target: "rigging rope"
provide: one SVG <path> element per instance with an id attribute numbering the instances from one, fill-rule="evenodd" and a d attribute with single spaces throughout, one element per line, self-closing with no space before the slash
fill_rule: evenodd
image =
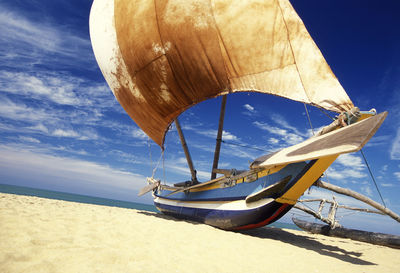
<path id="1" fill-rule="evenodd" d="M 155 173 L 158 168 L 159 164 L 161 160 L 161 158 L 164 158 L 164 150 L 162 150 L 160 157 L 154 169 L 153 168 L 152 176 L 150 177 L 154 178 Z M 163 167 L 164 169 L 164 166 Z"/>
<path id="2" fill-rule="evenodd" d="M 165 168 L 165 159 L 164 154 L 165 148 L 162 152 L 162 156 L 163 162 L 162 161 L 163 169 L 163 179 L 165 185 L 166 183 Z"/>
<path id="3" fill-rule="evenodd" d="M 303 103 L 307 116 L 309 122 L 313 135 L 315 135 L 315 134 L 311 121 L 307 107 L 305 103 Z"/>
<path id="4" fill-rule="evenodd" d="M 330 119 L 334 121 L 335 119 L 335 118 L 329 115 L 328 112 L 326 112 L 323 108 L 319 108 L 318 106 L 318 109 Z"/>
<path id="5" fill-rule="evenodd" d="M 148 141 L 146 142 L 148 142 L 149 154 L 150 162 L 150 166 L 154 165 L 153 164 L 152 159 L 151 146 L 151 142 L 150 137 L 148 137 Z"/>
<path id="6" fill-rule="evenodd" d="M 373 181 L 378 192 L 384 206 L 386 209 L 386 205 L 379 189 L 373 174 L 371 170 L 364 154 L 361 148 L 360 151 L 363 157 L 365 163 L 367 167 L 371 177 Z"/>
<path id="7" fill-rule="evenodd" d="M 243 144 L 235 143 L 231 142 L 227 142 L 223 140 L 221 140 L 221 142 L 226 144 L 234 146 L 238 146 L 242 147 L 249 148 L 265 152 L 272 152 L 269 150 L 263 149 L 256 147 Z"/>

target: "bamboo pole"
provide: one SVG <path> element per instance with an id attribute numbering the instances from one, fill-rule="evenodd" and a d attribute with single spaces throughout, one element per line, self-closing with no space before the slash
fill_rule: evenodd
<path id="1" fill-rule="evenodd" d="M 314 211 L 303 206 L 301 206 L 297 204 L 296 203 L 293 207 L 297 209 L 301 210 L 307 213 L 324 222 L 331 226 L 333 224 L 331 220 L 327 218 L 323 217 Z"/>
<path id="2" fill-rule="evenodd" d="M 175 125 L 177 129 L 180 139 L 182 145 L 187 161 L 191 174 L 192 183 L 193 182 L 197 182 L 196 171 L 194 168 L 192 160 L 186 143 L 181 127 L 179 122 L 178 119 L 175 119 Z"/>
<path id="3" fill-rule="evenodd" d="M 219 122 L 218 131 L 217 136 L 213 163 L 211 175 L 211 180 L 216 178 L 216 172 L 213 172 L 215 171 L 213 170 L 218 168 L 218 164 L 220 152 L 221 143 L 222 139 L 223 127 L 225 111 L 227 96 L 228 95 L 224 95 L 222 98 L 221 108 Z"/>
<path id="4" fill-rule="evenodd" d="M 376 202 L 369 198 L 361 194 L 354 191 L 336 186 L 326 182 L 320 181 L 318 181 L 314 184 L 318 187 L 319 187 L 333 191 L 337 193 L 349 196 L 361 201 L 373 207 L 394 219 L 395 220 L 400 223 L 400 216 L 389 209 Z"/>

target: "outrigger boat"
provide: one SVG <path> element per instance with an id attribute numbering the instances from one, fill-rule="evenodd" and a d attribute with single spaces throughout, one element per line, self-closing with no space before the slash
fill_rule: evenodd
<path id="1" fill-rule="evenodd" d="M 139 193 L 153 192 L 155 206 L 163 213 L 208 224 L 222 229 L 237 230 L 256 228 L 276 221 L 291 209 L 298 199 L 324 172 L 340 154 L 359 151 L 374 134 L 386 117 L 387 113 L 376 114 L 376 111 L 361 112 L 355 107 L 335 76 L 288 0 L 209 1 L 205 0 L 166 1 L 156 0 L 94 0 L 90 16 L 90 32 L 93 49 L 100 68 L 115 97 L 129 115 L 144 132 L 163 149 L 165 135 L 174 121 L 178 131 L 191 173 L 191 181 L 167 185 L 152 177 L 148 179 L 148 185 Z M 336 120 L 313 137 L 301 143 L 261 157 L 250 164 L 249 170 L 243 171 L 217 169 L 221 143 L 226 97 L 234 92 L 256 92 L 279 96 L 340 114 Z M 178 121 L 178 116 L 193 105 L 222 95 L 222 102 L 213 167 L 210 181 L 198 183 L 188 148 Z M 217 178 L 217 172 L 223 175 Z"/>

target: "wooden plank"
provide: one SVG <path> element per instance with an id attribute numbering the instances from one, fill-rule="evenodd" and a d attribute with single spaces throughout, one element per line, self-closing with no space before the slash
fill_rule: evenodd
<path id="1" fill-rule="evenodd" d="M 139 191 L 138 196 L 141 196 L 153 190 L 159 186 L 160 185 L 160 181 L 158 181 L 154 179 L 148 178 L 148 180 L 150 183 L 150 184 L 144 187 Z"/>
<path id="2" fill-rule="evenodd" d="M 375 133 L 387 116 L 387 112 L 383 112 L 383 113 L 376 115 L 351 125 L 339 129 L 320 136 L 313 137 L 301 143 L 281 150 L 273 154 L 264 156 L 257 159 L 249 166 L 253 169 L 262 168 L 268 168 L 279 165 L 315 159 L 345 153 L 355 152 L 362 148 L 366 143 Z"/>
<path id="3" fill-rule="evenodd" d="M 192 186 L 187 187 L 175 188 L 174 189 L 177 189 L 166 196 L 169 196 L 176 193 L 186 191 L 193 189 L 197 189 L 203 187 L 208 186 L 215 183 L 219 182 L 227 178 L 224 176 L 221 177 L 217 178 L 206 182 L 197 184 Z M 169 187 L 169 189 L 173 189 L 172 187 Z"/>

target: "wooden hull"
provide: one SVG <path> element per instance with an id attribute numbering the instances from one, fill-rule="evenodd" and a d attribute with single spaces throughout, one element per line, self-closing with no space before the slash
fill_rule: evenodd
<path id="1" fill-rule="evenodd" d="M 333 229 L 328 225 L 307 222 L 296 218 L 292 218 L 293 222 L 300 228 L 306 231 L 317 234 L 321 234 L 323 235 L 350 239 L 369 243 L 377 245 L 381 245 L 390 247 L 395 248 L 400 248 L 400 236 L 393 235 L 387 234 L 364 231 L 361 230 L 349 229 L 341 227 L 337 227 Z"/>
<path id="2" fill-rule="evenodd" d="M 322 159 L 290 164 L 273 169 L 250 173 L 249 177 L 245 177 L 235 180 L 222 180 L 218 183 L 179 192 L 176 188 L 160 187 L 153 193 L 155 206 L 162 212 L 177 217 L 197 221 L 227 230 L 238 230 L 256 228 L 269 224 L 277 220 L 289 211 L 306 189 L 312 185 L 322 174 L 329 165 L 334 161 L 336 156 Z"/>

